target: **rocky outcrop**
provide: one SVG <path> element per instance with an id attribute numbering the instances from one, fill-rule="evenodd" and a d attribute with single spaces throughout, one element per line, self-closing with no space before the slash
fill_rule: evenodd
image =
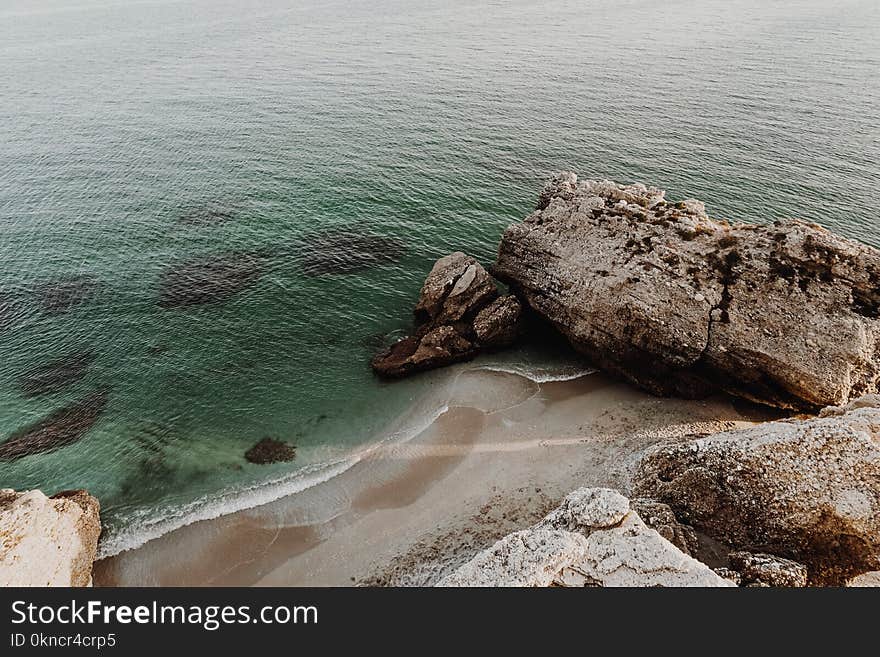
<path id="1" fill-rule="evenodd" d="M 636 512 L 644 522 L 685 554 L 694 557 L 699 551 L 699 540 L 693 528 L 678 521 L 670 507 L 658 501 L 644 498 L 634 498 L 630 503 L 632 510 Z"/>
<path id="2" fill-rule="evenodd" d="M 754 401 L 790 409 L 817 409 L 876 391 L 880 367 L 880 252 L 837 236 L 818 226 L 791 219 L 766 226 L 732 225 L 709 218 L 701 201 L 667 202 L 661 189 L 639 185 L 622 186 L 608 181 L 579 180 L 569 172 L 551 181 L 542 193 L 538 209 L 523 222 L 508 228 L 503 235 L 493 272 L 535 311 L 562 332 L 576 348 L 602 368 L 657 394 L 696 397 L 717 388 Z"/>
<path id="3" fill-rule="evenodd" d="M 262 439 L 244 453 L 247 461 L 257 464 L 266 464 L 280 462 L 288 462 L 294 460 L 296 455 L 296 449 L 294 446 L 282 441 L 269 437 Z"/>
<path id="4" fill-rule="evenodd" d="M 738 580 L 741 586 L 796 587 L 806 587 L 808 579 L 808 571 L 806 566 L 797 562 L 772 555 L 764 554 L 755 554 L 748 552 L 734 552 L 729 555 L 730 569 L 738 574 Z"/>
<path id="5" fill-rule="evenodd" d="M 519 336 L 522 314 L 522 306 L 514 295 L 507 295 L 492 302 L 478 313 L 474 321 L 473 327 L 479 344 L 484 347 L 491 348 L 502 348 L 512 345 Z"/>
<path id="6" fill-rule="evenodd" d="M 98 538 L 101 532 L 98 500 L 82 490 L 62 492 L 50 498 L 37 490 L 22 492 L 5 489 L 0 491 L 0 586 L 88 586 L 91 582 L 92 565 L 95 558 Z"/>
<path id="7" fill-rule="evenodd" d="M 630 507 L 629 501 L 617 492 L 607 489 L 583 488 L 567 496 L 561 506 L 532 528 L 505 537 L 440 582 L 439 586 L 561 586 L 573 587 L 594 586 L 732 586 L 731 582 L 720 577 L 706 566 L 686 555 L 646 525 Z"/>
<path id="8" fill-rule="evenodd" d="M 415 332 L 377 355 L 371 362 L 374 372 L 385 377 L 402 377 L 418 372 L 471 359 L 483 350 L 507 346 L 515 340 L 520 330 L 521 306 L 515 297 L 504 297 L 500 299 L 496 283 L 484 268 L 473 257 L 457 252 L 438 259 L 423 285 L 415 311 Z"/>
<path id="9" fill-rule="evenodd" d="M 873 396 L 858 400 L 847 407 L 828 409 L 815 419 L 774 422 L 661 448 L 643 458 L 633 483 L 636 494 L 660 500 L 670 506 L 678 518 L 733 548 L 776 555 L 807 565 L 810 584 L 843 584 L 847 579 L 864 572 L 878 570 L 880 549 L 880 397 Z"/>

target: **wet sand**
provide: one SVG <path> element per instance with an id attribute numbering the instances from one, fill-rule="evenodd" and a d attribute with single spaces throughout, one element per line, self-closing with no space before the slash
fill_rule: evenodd
<path id="1" fill-rule="evenodd" d="M 522 376 L 463 365 L 451 370 L 448 387 L 432 394 L 443 395 L 448 409 L 408 442 L 378 446 L 351 469 L 322 484 L 262 506 L 191 524 L 95 565 L 95 586 L 131 585 L 146 586 L 429 585 L 502 536 L 537 521 L 571 491 L 581 486 L 608 486 L 628 492 L 633 469 L 641 453 L 655 444 L 682 440 L 768 419 L 768 411 L 724 396 L 701 401 L 658 399 L 596 373 L 566 382 L 536 383 Z M 432 400 L 421 400 L 426 409 Z"/>

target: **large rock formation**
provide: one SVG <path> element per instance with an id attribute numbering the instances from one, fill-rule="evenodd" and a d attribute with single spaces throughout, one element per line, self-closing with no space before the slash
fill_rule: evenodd
<path id="1" fill-rule="evenodd" d="M 705 565 L 686 555 L 646 525 L 630 507 L 628 500 L 617 492 L 607 489 L 583 488 L 567 496 L 561 506 L 532 528 L 505 537 L 440 582 L 439 586 L 706 586 L 732 586 L 731 582 L 720 577 Z"/>
<path id="2" fill-rule="evenodd" d="M 435 263 L 424 284 L 415 311 L 415 332 L 377 355 L 371 363 L 375 372 L 386 377 L 399 377 L 473 358 L 482 350 L 507 346 L 515 340 L 520 329 L 521 306 L 514 296 L 500 298 L 495 281 L 475 259 L 460 252 L 455 252 L 440 259 Z"/>
<path id="3" fill-rule="evenodd" d="M 0 493 L 0 586 L 88 586 L 91 582 L 92 565 L 95 558 L 98 538 L 101 530 L 98 500 L 82 490 L 59 493 L 50 498 L 37 490 L 18 493 L 4 488 Z"/>
<path id="4" fill-rule="evenodd" d="M 661 448 L 645 457 L 634 480 L 634 492 L 667 503 L 678 518 L 733 548 L 768 553 L 788 558 L 807 565 L 811 584 L 842 584 L 850 577 L 880 568 L 880 397 L 872 395 L 843 408 L 826 409 L 819 418 L 774 422 Z"/>
<path id="5" fill-rule="evenodd" d="M 505 231 L 493 273 L 572 341 L 573 346 L 603 368 L 655 393 L 694 397 L 718 388 L 755 401 L 790 409 L 816 409 L 876 391 L 880 365 L 877 347 L 880 334 L 880 252 L 836 236 L 818 226 L 791 219 L 767 226 L 731 225 L 708 218 L 701 201 L 666 202 L 663 191 L 641 185 L 622 186 L 606 181 L 579 181 L 569 172 L 548 183 L 534 214 Z"/>

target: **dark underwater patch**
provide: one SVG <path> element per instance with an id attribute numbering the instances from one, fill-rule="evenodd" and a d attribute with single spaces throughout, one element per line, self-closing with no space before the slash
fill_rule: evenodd
<path id="1" fill-rule="evenodd" d="M 108 390 L 99 390 L 65 407 L 55 411 L 38 422 L 15 433 L 0 445 L 0 461 L 12 461 L 29 455 L 50 452 L 77 442 L 92 428 L 106 409 L 109 396 Z"/>
<path id="2" fill-rule="evenodd" d="M 236 214 L 233 209 L 217 203 L 211 203 L 204 206 L 189 209 L 183 212 L 178 219 L 178 224 L 189 226 L 210 226 L 231 221 L 236 218 Z"/>
<path id="3" fill-rule="evenodd" d="M 251 253 L 228 253 L 215 256 L 193 259 L 173 266 L 166 270 L 161 278 L 158 304 L 164 308 L 172 308 L 223 302 L 254 285 L 263 273 L 262 257 Z"/>
<path id="4" fill-rule="evenodd" d="M 60 391 L 84 377 L 88 368 L 95 359 L 95 354 L 88 352 L 78 352 L 65 357 L 37 367 L 19 378 L 19 387 L 27 398 Z"/>
<path id="5" fill-rule="evenodd" d="M 36 287 L 34 291 L 41 310 L 46 314 L 52 316 L 66 313 L 91 298 L 99 287 L 98 281 L 93 277 L 88 275 L 80 275 L 41 284 Z"/>
<path id="6" fill-rule="evenodd" d="M 304 239 L 297 249 L 295 256 L 300 269 L 306 276 L 318 276 L 328 274 L 342 274 L 355 273 L 369 268 L 388 264 L 399 261 L 405 253 L 404 243 L 396 238 L 358 230 L 351 228 L 337 228 L 312 234 Z"/>

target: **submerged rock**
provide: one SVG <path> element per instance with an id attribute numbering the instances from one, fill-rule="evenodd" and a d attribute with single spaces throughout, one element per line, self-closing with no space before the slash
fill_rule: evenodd
<path id="1" fill-rule="evenodd" d="M 55 586 L 74 587 L 89 586 L 101 528 L 99 516 L 100 507 L 97 499 L 82 490 L 66 491 L 47 498 L 40 490 L 17 492 L 4 488 L 0 493 L 0 587 L 22 586 L 31 587 Z"/>
<path id="2" fill-rule="evenodd" d="M 561 506 L 532 528 L 505 537 L 440 582 L 438 586 L 561 586 L 572 587 L 595 586 L 729 586 L 733 585 L 703 564 L 686 555 L 644 523 L 630 507 L 626 498 L 611 489 L 578 489 L 565 498 Z"/>
<path id="3" fill-rule="evenodd" d="M 262 258 L 257 254 L 236 252 L 209 257 L 203 257 L 187 261 L 167 269 L 161 277 L 159 296 L 159 305 L 164 308 L 172 308 L 223 302 L 254 285 L 262 275 Z"/>
<path id="4" fill-rule="evenodd" d="M 109 395 L 107 390 L 99 390 L 72 404 L 56 411 L 35 424 L 20 430 L 0 444 L 0 461 L 13 461 L 28 455 L 49 452 L 79 441 L 95 424 L 106 408 Z"/>
<path id="5" fill-rule="evenodd" d="M 439 259 L 434 265 L 423 286 L 414 312 L 416 328 L 414 335 L 402 339 L 376 355 L 370 363 L 376 374 L 387 377 L 399 377 L 471 359 L 484 349 L 505 347 L 513 342 L 520 332 L 521 308 L 515 298 L 509 297 L 498 299 L 498 290 L 494 280 L 475 259 L 460 252 L 456 252 Z"/>
<path id="6" fill-rule="evenodd" d="M 768 226 L 732 225 L 710 219 L 700 201 L 666 202 L 663 190 L 637 185 L 624 186 L 607 181 L 580 180 L 569 172 L 548 183 L 536 211 L 523 222 L 508 228 L 503 235 L 493 273 L 600 367 L 654 393 L 696 397 L 718 389 L 758 402 L 790 409 L 816 409 L 876 391 L 880 370 L 880 251 L 837 236 L 815 225 L 791 219 Z"/>
<path id="7" fill-rule="evenodd" d="M 76 382 L 84 377 L 88 368 L 95 359 L 95 355 L 90 352 L 78 352 L 38 367 L 19 378 L 19 386 L 25 396 L 30 397 L 57 392 Z"/>
<path id="8" fill-rule="evenodd" d="M 53 316 L 63 314 L 86 301 L 93 296 L 99 286 L 98 281 L 90 275 L 79 275 L 68 278 L 41 284 L 35 288 L 35 293 L 41 309 L 45 314 Z"/>
<path id="9" fill-rule="evenodd" d="M 277 439 L 266 437 L 261 440 L 245 452 L 245 457 L 249 462 L 257 464 L 266 464 L 278 462 L 285 462 L 294 460 L 296 453 L 295 447 Z"/>
<path id="10" fill-rule="evenodd" d="M 193 208 L 186 211 L 179 217 L 179 223 L 184 225 L 195 226 L 209 226 L 233 220 L 236 217 L 234 211 L 229 208 L 217 203 L 211 203 L 201 207 Z"/>
<path id="11" fill-rule="evenodd" d="M 296 258 L 300 269 L 306 276 L 319 276 L 329 274 L 347 274 L 399 261 L 405 253 L 405 244 L 396 238 L 358 230 L 354 228 L 336 228 L 313 234 L 305 239 L 297 251 Z"/>
<path id="12" fill-rule="evenodd" d="M 807 565 L 810 583 L 841 585 L 850 577 L 880 568 L 880 397 L 872 396 L 844 408 L 829 409 L 822 417 L 769 423 L 661 448 L 643 458 L 633 483 L 636 494 L 657 499 L 670 506 L 677 517 L 717 540 L 737 549 L 774 554 Z"/>

